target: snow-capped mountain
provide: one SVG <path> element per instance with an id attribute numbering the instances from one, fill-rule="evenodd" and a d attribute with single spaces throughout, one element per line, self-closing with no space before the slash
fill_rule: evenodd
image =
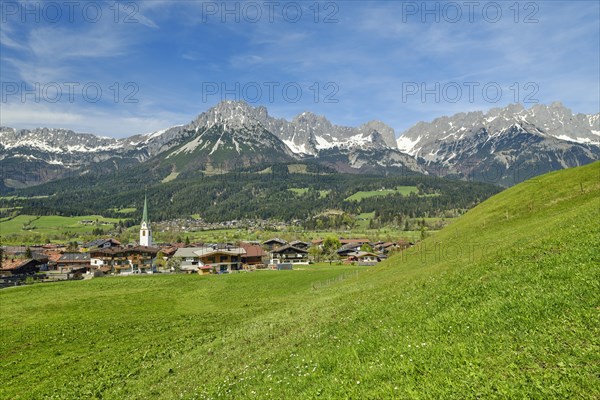
<path id="1" fill-rule="evenodd" d="M 536 105 L 527 110 L 518 104 L 493 109 L 486 113 L 480 112 L 460 113 L 450 117 L 445 116 L 428 123 L 420 122 L 402 134 L 397 141 L 399 149 L 424 162 L 430 172 L 440 175 L 453 174 L 478 180 L 484 180 L 510 185 L 539 174 L 553 170 L 581 165 L 597 160 L 600 154 L 600 114 L 590 115 L 574 114 L 560 103 L 553 103 L 549 105 Z"/>
<path id="2" fill-rule="evenodd" d="M 210 127 L 215 124 L 221 124 L 226 129 L 247 126 L 260 126 L 276 136 L 295 154 L 303 156 L 308 155 L 317 155 L 320 150 L 335 147 L 347 147 L 379 145 L 396 148 L 395 133 L 392 128 L 379 121 L 372 121 L 357 128 L 334 125 L 324 117 L 307 112 L 298 115 L 290 121 L 280 118 L 271 117 L 264 106 L 253 107 L 245 102 L 223 101 L 206 112 L 199 115 L 197 119 L 192 122 L 193 129 Z M 376 134 L 376 140 L 372 135 Z"/>
<path id="3" fill-rule="evenodd" d="M 141 162 L 150 156 L 145 148 L 129 142 L 125 139 L 118 139 L 100 137 L 90 134 L 76 133 L 70 130 L 41 128 L 30 130 L 17 130 L 12 128 L 0 127 L 0 169 L 2 173 L 0 185 L 17 188 L 34 185 L 76 174 L 86 173 L 92 168 L 99 172 L 116 170 L 123 167 Z"/>
<path id="4" fill-rule="evenodd" d="M 60 129 L 17 130 L 10 128 L 0 128 L 0 190 L 30 186 L 61 178 L 96 172 L 101 174 L 144 163 L 150 168 L 164 168 L 176 173 L 195 173 L 218 169 L 226 171 L 257 165 L 299 161 L 320 163 L 341 172 L 361 173 L 406 171 L 442 175 L 452 175 L 510 185 L 544 172 L 593 162 L 599 157 L 600 115 L 573 114 L 559 103 L 535 106 L 529 109 L 516 105 L 479 112 L 463 113 L 437 119 L 429 123 L 420 122 L 402 134 L 396 144 L 394 130 L 381 122 L 372 121 L 355 128 L 334 125 L 324 117 L 308 112 L 301 113 L 290 121 L 270 116 L 265 106 L 253 107 L 244 102 L 225 101 L 202 113 L 190 123 L 122 139 L 107 138 Z"/>
<path id="5" fill-rule="evenodd" d="M 156 164 L 170 164 L 176 172 L 191 170 L 214 169 L 217 162 L 221 169 L 229 170 L 264 163 L 286 162 L 311 158 L 318 160 L 322 151 L 327 159 L 342 152 L 348 163 L 343 165 L 339 160 L 334 164 L 342 170 L 357 172 L 365 171 L 365 154 L 381 151 L 373 165 L 375 169 L 400 166 L 413 170 L 424 172 L 411 158 L 390 147 L 390 143 L 395 147 L 394 130 L 381 122 L 373 121 L 356 128 L 335 126 L 324 117 L 309 113 L 302 113 L 291 121 L 271 117 L 265 107 L 253 107 L 244 102 L 224 101 L 204 112 L 188 124 L 175 126 L 155 132 L 119 139 L 105 138 L 59 129 L 16 130 L 11 128 L 0 128 L 0 165 L 3 171 L 2 182 L 9 187 L 25 187 L 68 176 L 86 173 L 93 169 L 101 173 L 157 158 Z"/>

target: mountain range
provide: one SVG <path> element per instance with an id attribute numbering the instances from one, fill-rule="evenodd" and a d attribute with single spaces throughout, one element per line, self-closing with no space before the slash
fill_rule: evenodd
<path id="1" fill-rule="evenodd" d="M 314 163 L 339 172 L 393 174 L 408 172 L 457 177 L 510 185 L 547 171 L 585 164 L 597 160 L 600 153 L 600 115 L 574 114 L 559 103 L 536 105 L 528 109 L 516 104 L 486 112 L 470 112 L 419 123 L 402 133 L 397 140 L 394 129 L 379 121 L 372 121 L 356 127 L 336 126 L 324 117 L 305 111 L 290 121 L 270 116 L 264 106 L 253 107 L 244 102 L 224 101 L 204 112 L 188 124 L 175 126 L 155 132 L 118 139 L 79 133 L 67 130 L 42 128 L 31 130 L 0 127 L 0 167 L 2 172 L 0 190 L 27 187 L 73 175 L 113 172 L 142 163 L 171 170 L 173 180 L 180 174 L 215 173 L 282 163 Z"/>
<path id="2" fill-rule="evenodd" d="M 549 105 L 536 105 L 527 110 L 520 104 L 510 105 L 504 108 L 494 108 L 486 113 L 480 112 L 460 113 L 450 117 L 442 117 L 428 123 L 420 122 L 403 133 L 397 141 L 399 150 L 423 161 L 429 171 L 437 175 L 452 174 L 481 181 L 497 182 L 508 185 L 516 184 L 524 180 L 551 171 L 586 164 L 597 160 L 599 155 L 600 123 L 600 114 L 589 115 L 581 114 L 574 114 L 560 103 L 555 102 Z"/>

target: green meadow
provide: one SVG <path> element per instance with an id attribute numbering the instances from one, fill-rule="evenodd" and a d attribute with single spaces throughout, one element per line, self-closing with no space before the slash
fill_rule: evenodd
<path id="1" fill-rule="evenodd" d="M 591 165 L 552 173 L 521 184 L 492 197 L 415 246 L 374 267 L 315 265 L 292 271 L 266 271 L 219 276 L 169 275 L 95 278 L 91 280 L 20 287 L 0 290 L 0 381 L 0 398 L 21 399 L 57 398 L 138 399 L 158 398 L 355 399 L 573 398 L 592 399 L 600 398 L 600 246 L 600 161 Z"/>
<path id="2" fill-rule="evenodd" d="M 87 233 L 92 231 L 96 226 L 97 220 L 101 227 L 103 223 L 108 224 L 118 223 L 120 219 L 110 218 L 106 218 L 98 215 L 78 216 L 74 217 L 54 216 L 43 216 L 19 215 L 13 218 L 5 218 L 0 221 L 0 234 L 19 233 L 27 232 L 43 234 L 49 234 L 63 232 L 67 230 L 76 233 Z M 82 224 L 81 221 L 94 221 L 90 224 Z"/>
<path id="3" fill-rule="evenodd" d="M 287 190 L 299 196 L 306 194 L 309 190 L 308 188 L 290 188 Z M 319 193 L 319 197 L 322 198 L 326 197 L 331 191 L 329 190 L 319 190 L 318 193 Z"/>
<path id="4" fill-rule="evenodd" d="M 415 186 L 399 186 L 394 189 L 385 189 L 370 191 L 359 191 L 350 196 L 345 199 L 347 201 L 359 201 L 365 198 L 380 196 L 385 196 L 391 194 L 396 194 L 398 193 L 404 196 L 410 195 L 412 193 L 417 194 L 419 189 Z"/>

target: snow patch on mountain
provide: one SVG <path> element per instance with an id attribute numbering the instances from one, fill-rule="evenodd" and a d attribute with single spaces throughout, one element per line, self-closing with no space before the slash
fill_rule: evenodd
<path id="1" fill-rule="evenodd" d="M 423 136 L 419 136 L 414 139 L 401 135 L 397 140 L 397 146 L 399 150 L 413 156 L 421 149 L 415 147 L 421 140 Z"/>

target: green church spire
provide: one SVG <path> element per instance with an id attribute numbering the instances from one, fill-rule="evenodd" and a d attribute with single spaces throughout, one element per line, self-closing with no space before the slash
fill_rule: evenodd
<path id="1" fill-rule="evenodd" d="M 142 223 L 146 222 L 147 225 L 149 225 L 149 222 L 147 212 L 147 196 L 145 195 L 143 212 Z"/>

